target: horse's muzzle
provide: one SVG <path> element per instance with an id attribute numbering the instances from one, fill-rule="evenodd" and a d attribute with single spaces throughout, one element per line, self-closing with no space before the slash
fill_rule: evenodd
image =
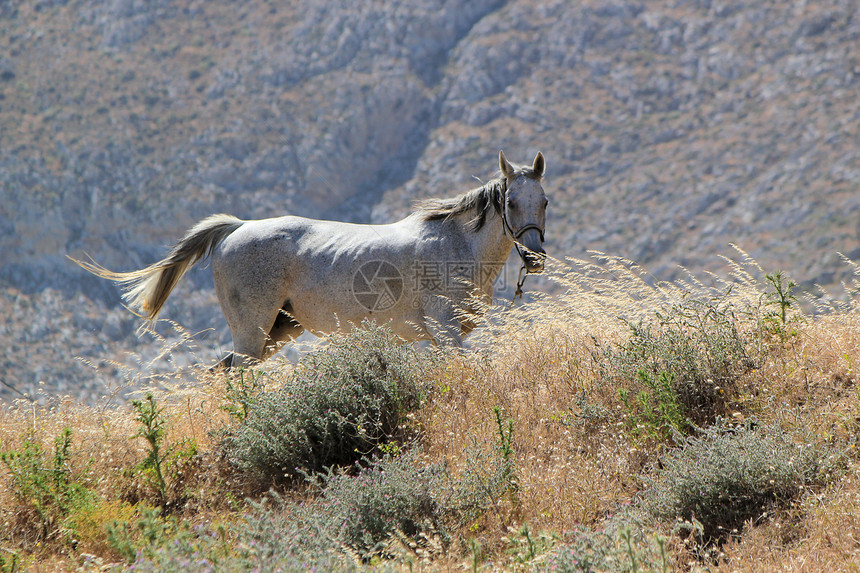
<path id="1" fill-rule="evenodd" d="M 541 246 L 536 250 L 526 249 L 523 253 L 523 262 L 528 273 L 533 274 L 540 274 L 543 270 L 546 257 L 546 252 Z"/>

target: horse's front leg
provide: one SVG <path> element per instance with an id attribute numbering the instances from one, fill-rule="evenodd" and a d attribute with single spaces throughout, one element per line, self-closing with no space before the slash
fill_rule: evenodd
<path id="1" fill-rule="evenodd" d="M 439 345 L 449 345 L 457 347 L 463 347 L 463 334 L 457 310 L 451 300 L 439 295 L 431 301 L 429 307 L 425 307 L 425 325 L 434 342 Z"/>

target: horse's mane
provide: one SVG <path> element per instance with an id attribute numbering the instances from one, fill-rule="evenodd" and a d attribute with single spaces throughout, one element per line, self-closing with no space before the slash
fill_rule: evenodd
<path id="1" fill-rule="evenodd" d="M 474 212 L 475 216 L 468 222 L 467 227 L 470 231 L 477 232 L 483 227 L 492 208 L 498 214 L 502 214 L 507 188 L 507 180 L 505 176 L 499 175 L 480 187 L 453 198 L 441 199 L 428 199 L 417 203 L 415 212 L 424 220 L 428 221 L 448 219 L 463 214 Z M 533 179 L 540 179 L 530 167 L 516 166 L 515 177 L 524 176 Z"/>

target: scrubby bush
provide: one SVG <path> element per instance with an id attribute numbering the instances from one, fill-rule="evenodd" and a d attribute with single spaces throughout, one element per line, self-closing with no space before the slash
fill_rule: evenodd
<path id="1" fill-rule="evenodd" d="M 396 437 L 406 420 L 406 416 L 420 405 L 428 388 L 425 373 L 435 360 L 430 353 L 420 353 L 405 344 L 388 330 L 372 323 L 351 332 L 332 336 L 327 347 L 306 355 L 295 369 L 286 375 L 280 388 L 259 393 L 245 402 L 242 421 L 223 435 L 222 448 L 230 461 L 240 468 L 258 473 L 263 477 L 277 481 L 298 471 L 317 472 L 333 465 L 348 465 Z"/>
<path id="2" fill-rule="evenodd" d="M 384 542 L 395 532 L 400 532 L 409 537 L 437 535 L 447 537 L 445 519 L 450 510 L 445 504 L 450 484 L 443 467 L 437 464 L 420 467 L 412 453 L 398 458 L 384 457 L 363 468 L 359 466 L 355 475 L 343 473 L 331 473 L 315 476 L 312 480 L 320 489 L 322 496 L 313 506 L 304 508 L 317 516 L 324 516 L 331 529 L 330 534 L 340 542 L 366 557 L 379 550 Z"/>
<path id="3" fill-rule="evenodd" d="M 331 521 L 331 515 L 313 511 L 316 504 L 300 505 L 287 503 L 274 496 L 269 504 L 255 504 L 243 523 L 238 525 L 235 530 L 239 556 L 235 561 L 243 566 L 234 569 L 249 571 L 354 571 L 359 569 L 360 560 L 341 543 L 337 535 L 338 524 Z"/>
<path id="4" fill-rule="evenodd" d="M 491 509 L 500 514 L 499 501 L 507 495 L 512 504 L 518 503 L 516 496 L 519 490 L 519 483 L 513 445 L 514 424 L 512 420 L 503 419 L 500 408 L 494 408 L 497 437 L 495 444 L 491 445 L 474 440 L 465 448 L 464 466 L 450 488 L 450 495 L 445 505 L 462 521 L 472 520 Z"/>
<path id="5" fill-rule="evenodd" d="M 388 455 L 356 463 L 353 470 L 329 471 L 306 478 L 319 490 L 320 496 L 311 503 L 291 506 L 288 510 L 292 527 L 313 530 L 315 536 L 327 538 L 364 559 L 376 554 L 388 552 L 388 542 L 395 534 L 412 538 L 434 538 L 442 545 L 447 545 L 453 530 L 497 504 L 513 487 L 514 462 L 499 443 L 488 449 L 475 442 L 465 449 L 466 467 L 455 476 L 442 464 L 428 464 L 422 461 L 420 450 L 407 451 L 398 457 Z"/>
<path id="6" fill-rule="evenodd" d="M 319 491 L 319 497 L 304 503 L 287 502 L 272 491 L 266 503 L 254 504 L 242 523 L 231 526 L 228 531 L 203 530 L 192 534 L 190 529 L 175 528 L 175 522 L 152 513 L 143 515 L 136 525 L 113 531 L 112 538 L 125 556 L 136 555 L 135 571 L 178 571 L 190 566 L 202 571 L 260 571 L 353 570 L 381 555 L 396 561 L 405 555 L 402 540 L 414 545 L 432 540 L 435 546 L 444 547 L 450 542 L 452 532 L 481 511 L 486 511 L 510 491 L 513 460 L 498 446 L 490 450 L 476 445 L 468 447 L 466 456 L 471 462 L 458 476 L 452 476 L 442 464 L 427 464 L 421 461 L 420 451 L 407 452 L 398 457 L 388 455 L 359 463 L 354 467 L 305 476 Z M 162 530 L 170 534 L 153 536 L 145 533 Z"/>
<path id="7" fill-rule="evenodd" d="M 716 425 L 702 430 L 699 435 L 687 438 L 681 447 L 666 454 L 661 461 L 662 469 L 646 480 L 650 486 L 643 496 L 643 507 L 655 517 L 674 521 L 681 520 L 688 522 L 705 544 L 723 541 L 734 531 L 741 529 L 746 521 L 786 506 L 807 488 L 825 483 L 839 456 L 831 449 L 796 440 L 794 436 L 773 425 L 757 425 L 754 421 L 732 428 L 721 421 Z"/>
<path id="8" fill-rule="evenodd" d="M 411 538 L 434 537 L 443 544 L 450 542 L 450 532 L 493 508 L 497 509 L 501 500 L 517 492 L 516 470 L 512 444 L 513 426 L 504 422 L 499 411 L 495 411 L 500 437 L 495 445 L 472 442 L 465 450 L 465 467 L 453 476 L 443 464 L 427 464 L 420 461 L 420 451 L 409 451 L 398 457 L 385 456 L 362 465 L 356 464 L 356 474 L 327 472 L 309 479 L 321 490 L 321 497 L 315 505 L 303 508 L 318 516 L 325 516 L 340 542 L 366 557 L 384 549 L 385 543 L 393 534 L 399 533 Z"/>
<path id="9" fill-rule="evenodd" d="M 667 428 L 682 430 L 688 425 L 679 421 L 675 404 L 679 405 L 684 418 L 697 425 L 712 423 L 718 415 L 725 415 L 727 400 L 736 389 L 740 377 L 756 365 L 749 342 L 740 329 L 735 310 L 729 302 L 720 298 L 707 301 L 689 299 L 656 313 L 656 322 L 631 325 L 631 338 L 617 347 L 606 348 L 599 359 L 604 377 L 626 389 L 627 397 L 635 396 L 635 401 L 627 400 L 634 422 L 650 424 L 655 433 L 668 437 Z M 662 407 L 667 415 L 654 415 Z"/>
<path id="10" fill-rule="evenodd" d="M 568 535 L 564 542 L 549 553 L 539 571 L 566 573 L 590 573 L 596 571 L 622 573 L 643 571 L 664 573 L 673 569 L 666 545 L 666 540 L 641 524 L 639 519 L 632 513 L 623 512 L 606 521 L 598 531 L 586 528 L 576 530 Z"/>
<path id="11" fill-rule="evenodd" d="M 351 571 L 359 569 L 356 561 L 332 535 L 324 519 L 311 513 L 294 514 L 290 506 L 273 494 L 269 503 L 253 503 L 243 521 L 226 526 L 194 530 L 186 528 L 175 535 L 164 537 L 138 551 L 137 557 L 130 569 L 134 571 L 160 573 L 195 571 L 212 573 L 258 571 Z"/>

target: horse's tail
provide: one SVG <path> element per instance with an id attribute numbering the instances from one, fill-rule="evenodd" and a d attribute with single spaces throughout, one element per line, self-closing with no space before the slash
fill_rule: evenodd
<path id="1" fill-rule="evenodd" d="M 154 321 L 178 281 L 193 264 L 209 256 L 217 245 L 242 225 L 243 221 L 230 215 L 220 214 L 211 216 L 201 221 L 189 230 L 164 259 L 143 269 L 129 272 L 113 272 L 94 262 L 86 262 L 70 259 L 86 270 L 98 276 L 121 284 L 125 290 L 123 297 L 131 310 L 150 321 Z"/>

